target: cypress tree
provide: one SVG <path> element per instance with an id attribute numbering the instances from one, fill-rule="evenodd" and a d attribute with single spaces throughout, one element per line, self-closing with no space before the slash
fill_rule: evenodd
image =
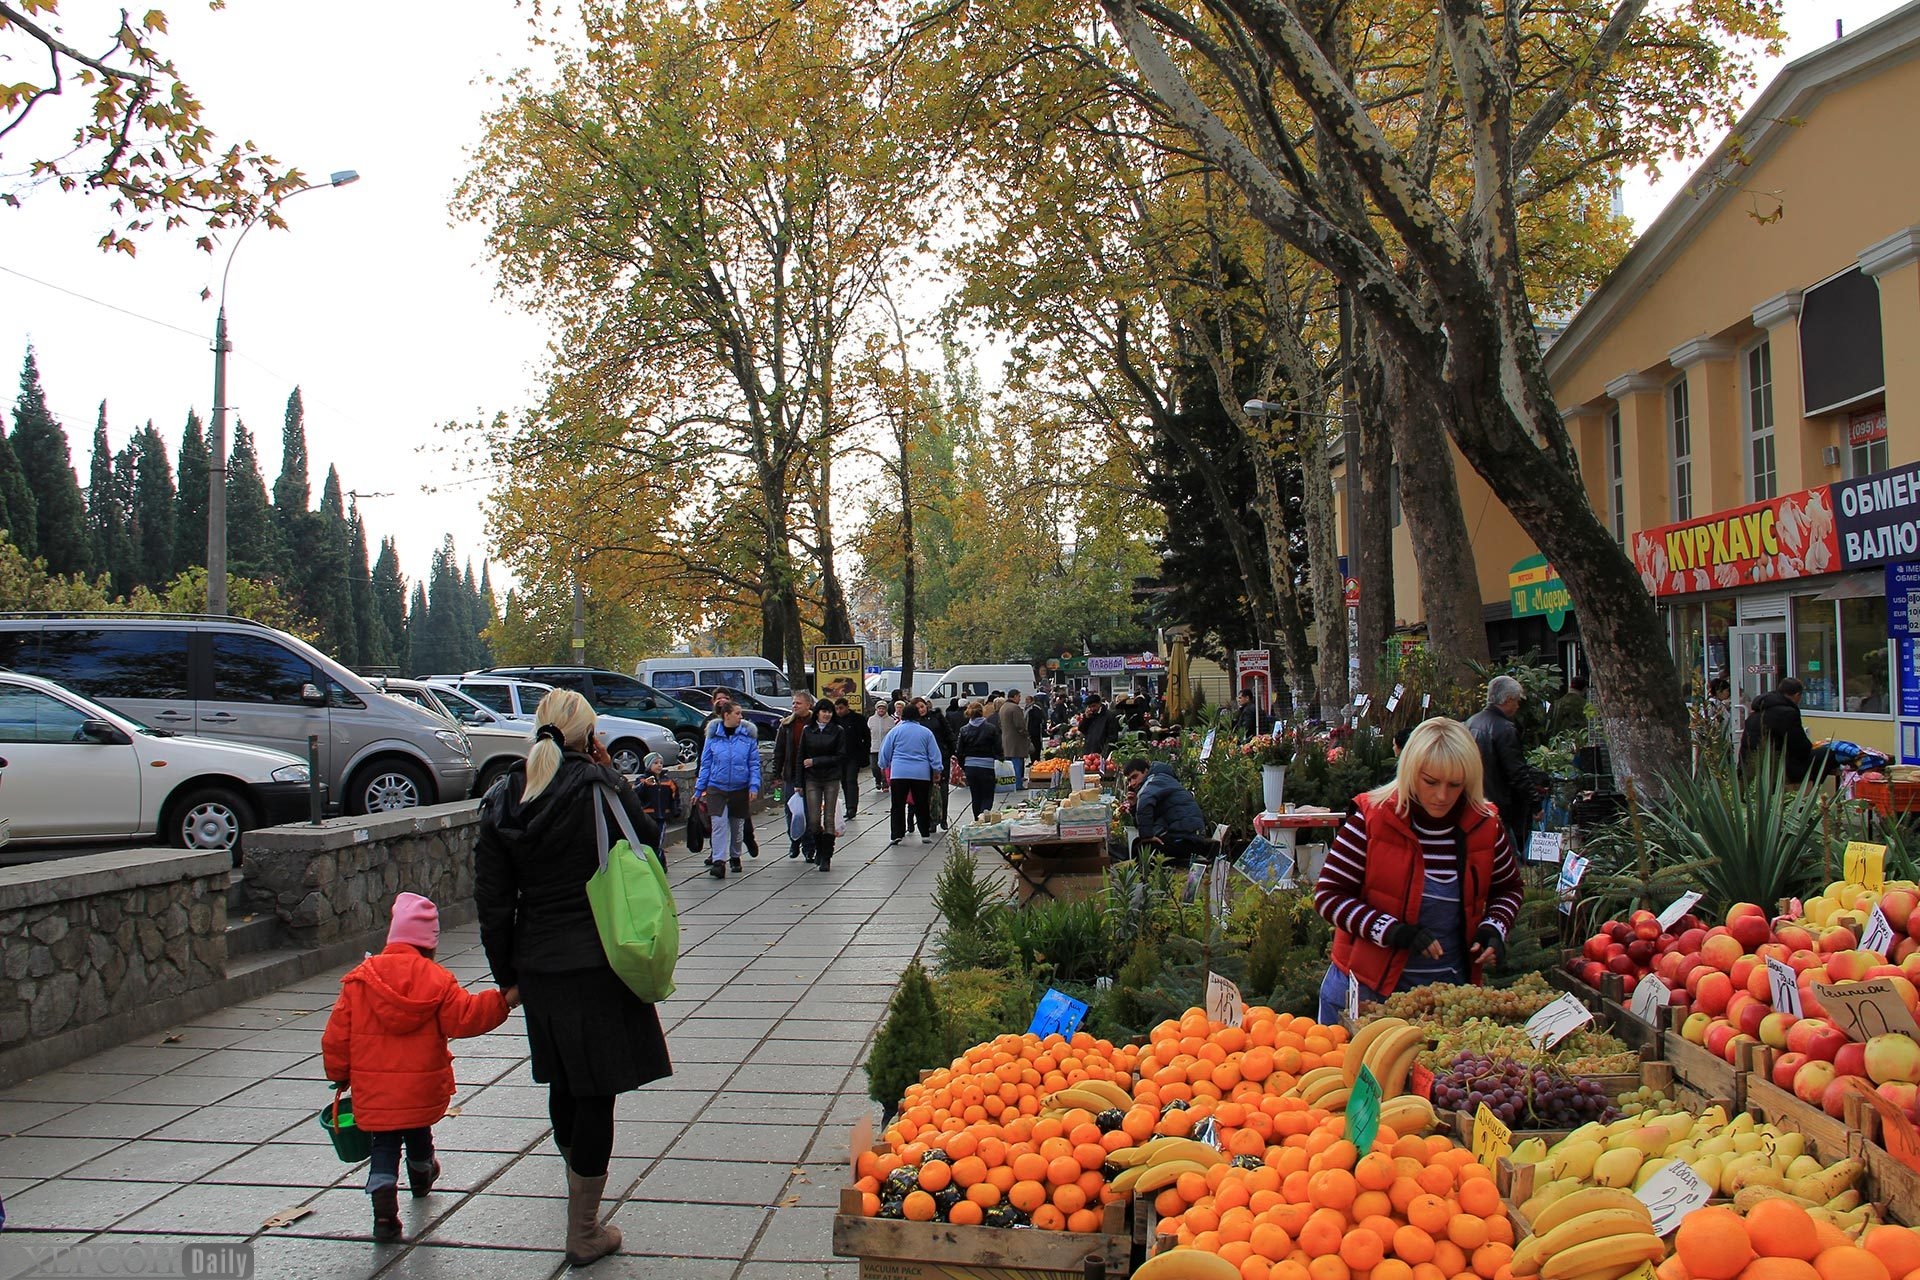
<path id="1" fill-rule="evenodd" d="M 162 437 L 150 421 L 134 440 L 135 456 L 132 519 L 137 546 L 138 581 L 156 591 L 164 587 L 174 575 L 176 502 L 173 476 Z"/>
<path id="2" fill-rule="evenodd" d="M 433 666 L 422 654 L 428 643 L 425 635 L 428 625 L 428 602 L 425 583 L 418 581 L 414 583 L 406 621 L 406 648 L 404 668 L 411 675 L 442 674 L 444 669 Z"/>
<path id="3" fill-rule="evenodd" d="M 204 564 L 207 541 L 207 506 L 210 477 L 210 443 L 203 425 L 196 412 L 189 410 L 178 455 L 172 570 L 173 575 Z"/>
<path id="4" fill-rule="evenodd" d="M 29 560 L 37 553 L 37 504 L 4 431 L 0 429 L 0 528 L 6 531 L 15 548 Z"/>
<path id="5" fill-rule="evenodd" d="M 297 555 L 297 574 L 307 612 L 321 627 L 320 648 L 339 659 L 353 665 L 356 632 L 350 575 L 351 559 L 351 532 L 347 523 L 341 486 L 336 469 L 329 469 L 318 511 L 300 512 L 295 531 L 303 535 L 298 542 L 289 541 L 289 551 Z"/>
<path id="6" fill-rule="evenodd" d="M 393 658 L 384 623 L 375 605 L 365 528 L 356 503 L 349 503 L 348 516 L 350 544 L 349 567 L 350 594 L 355 628 L 354 665 L 360 670 L 391 666 Z"/>
<path id="7" fill-rule="evenodd" d="M 124 594 L 143 579 L 138 531 L 134 522 L 133 504 L 137 481 L 137 447 L 132 439 L 113 456 L 113 491 L 120 518 L 118 533 L 109 555 L 97 560 L 97 571 L 110 572 L 117 590 Z"/>
<path id="8" fill-rule="evenodd" d="M 280 553 L 282 579 L 291 586 L 296 597 L 315 594 L 313 574 L 316 570 L 307 557 L 324 553 L 323 549 L 313 544 L 319 535 L 317 524 L 308 521 L 310 497 L 309 460 L 304 428 L 304 407 L 300 389 L 296 386 L 287 400 L 283 421 L 282 466 L 271 492 Z M 306 614 L 320 621 L 322 615 L 309 603 Z"/>
<path id="9" fill-rule="evenodd" d="M 261 579 L 273 579 L 279 560 L 279 539 L 252 435 L 243 422 L 236 421 L 227 479 L 227 551 L 229 572 L 234 576 Z"/>
<path id="10" fill-rule="evenodd" d="M 460 579 L 452 535 L 446 535 L 433 557 L 428 577 L 423 621 L 419 626 L 414 643 L 413 658 L 416 665 L 428 674 L 469 670 L 465 663 L 466 651 L 459 638 L 465 614 L 460 597 Z"/>
<path id="11" fill-rule="evenodd" d="M 407 618 L 407 583 L 400 569 L 397 545 L 392 537 L 382 538 L 380 551 L 371 570 L 373 609 L 385 638 L 387 661 L 405 671 L 411 672 Z"/>
<path id="12" fill-rule="evenodd" d="M 130 590 L 137 566 L 133 562 L 133 541 L 130 533 L 131 455 L 127 456 L 125 471 L 117 474 L 116 459 L 108 438 L 106 401 L 101 402 L 92 440 L 88 491 L 86 497 L 86 520 L 92 551 L 92 561 L 97 571 L 110 577 L 113 592 L 120 595 Z"/>
<path id="13" fill-rule="evenodd" d="M 36 547 L 50 574 L 87 573 L 92 566 L 91 542 L 88 535 L 85 506 L 72 466 L 68 438 L 48 409 L 33 349 L 29 347 L 23 365 L 11 444 L 36 505 Z"/>
<path id="14" fill-rule="evenodd" d="M 470 558 L 464 566 L 461 584 L 460 599 L 462 610 L 460 636 L 463 658 L 467 670 L 485 665 L 480 631 L 483 625 L 479 593 Z"/>
<path id="15" fill-rule="evenodd" d="M 480 666 L 491 666 L 494 661 L 491 641 L 486 634 L 500 619 L 496 598 L 490 582 L 489 563 L 483 559 L 479 589 L 479 600 L 481 611 Z"/>

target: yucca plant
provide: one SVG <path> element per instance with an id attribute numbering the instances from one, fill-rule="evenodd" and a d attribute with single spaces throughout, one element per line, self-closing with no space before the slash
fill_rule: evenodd
<path id="1" fill-rule="evenodd" d="M 1717 918 L 1736 902 L 1756 903 L 1770 913 L 1782 899 L 1799 896 L 1826 882 L 1821 879 L 1825 845 L 1822 827 L 1824 801 L 1817 787 L 1787 783 L 1781 764 L 1772 761 L 1743 777 L 1706 774 L 1668 780 L 1665 797 L 1646 815 L 1650 839 L 1664 850 L 1666 864 L 1699 863 L 1695 888 L 1704 894 L 1703 907 Z"/>

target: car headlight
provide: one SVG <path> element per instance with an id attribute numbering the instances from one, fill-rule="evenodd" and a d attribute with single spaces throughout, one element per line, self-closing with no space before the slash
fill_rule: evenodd
<path id="1" fill-rule="evenodd" d="M 453 751 L 462 756 L 468 755 L 470 751 L 469 743 L 465 735 L 455 730 L 435 730 L 435 736 Z"/>
<path id="2" fill-rule="evenodd" d="M 274 781 L 286 783 L 308 783 L 310 779 L 310 773 L 307 765 L 301 764 L 291 764 L 272 770 L 271 777 Z"/>

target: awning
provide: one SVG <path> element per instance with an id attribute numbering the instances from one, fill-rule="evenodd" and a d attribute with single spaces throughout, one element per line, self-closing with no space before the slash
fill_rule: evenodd
<path id="1" fill-rule="evenodd" d="M 1818 600 L 1831 601 L 1884 597 L 1886 593 L 1884 569 L 1877 569 L 1870 572 L 1848 574 L 1838 579 L 1834 584 L 1814 597 Z"/>

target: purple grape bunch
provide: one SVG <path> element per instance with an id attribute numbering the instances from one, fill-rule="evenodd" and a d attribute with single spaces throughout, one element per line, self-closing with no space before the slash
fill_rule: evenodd
<path id="1" fill-rule="evenodd" d="M 1550 1067 L 1462 1052 L 1435 1078 L 1431 1099 L 1437 1108 L 1475 1113 L 1482 1103 L 1512 1129 L 1572 1129 L 1593 1121 L 1610 1121 L 1621 1116 L 1598 1081 L 1566 1075 Z"/>

